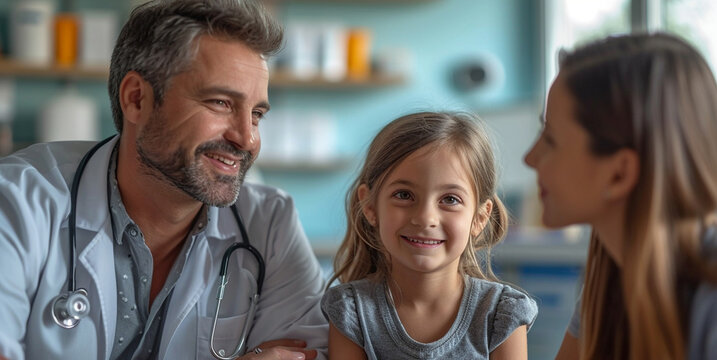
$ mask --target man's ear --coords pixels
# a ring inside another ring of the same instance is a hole
[[[369,223],[370,224],[375,227],[377,224],[376,212],[373,204],[369,203],[362,207],[362,211],[364,216]],[[360,184],[357,190],[357,194],[360,202],[364,202],[368,197],[370,193],[370,190],[366,184]]]
[[[471,237],[477,237],[486,225],[490,218],[492,212],[493,204],[492,200],[488,199],[477,209],[476,214],[471,225]]]
[[[632,192],[636,186],[639,179],[640,167],[640,160],[637,152],[632,149],[624,148],[619,150],[615,154],[610,155],[609,164],[610,177],[608,179],[608,183],[603,193],[604,198],[609,201],[622,200],[628,197]]]
[[[130,71],[124,77],[120,85],[119,92],[119,98],[122,111],[125,120],[132,124],[137,124],[151,115],[154,105],[153,91],[151,86],[140,74],[135,71]]]

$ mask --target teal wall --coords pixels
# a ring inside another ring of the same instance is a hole
[[[278,15],[285,22],[296,20],[320,21],[335,20],[351,25],[366,27],[373,31],[373,49],[397,47],[409,50],[412,54],[413,70],[406,84],[383,89],[338,91],[291,89],[270,89],[272,109],[302,112],[318,109],[332,114],[338,123],[339,152],[353,160],[347,167],[334,171],[310,172],[266,171],[262,174],[267,182],[282,188],[293,195],[307,234],[318,245],[337,244],[344,232],[344,200],[346,191],[356,173],[363,154],[373,135],[390,120],[402,114],[425,109],[465,109],[479,112],[505,108],[518,104],[535,100],[539,83],[539,54],[537,2],[524,0],[436,0],[432,1],[395,3],[367,2],[363,4],[316,2],[283,2],[278,9]],[[453,89],[448,78],[453,65],[465,57],[483,52],[491,53],[500,60],[506,73],[503,87],[481,94],[464,94]],[[34,141],[35,122],[42,105],[65,85],[62,81],[45,79],[35,80],[20,79],[16,83],[15,123],[13,127],[16,141],[23,143]],[[100,108],[103,135],[114,133],[106,87],[103,82],[81,81],[73,84],[80,92],[96,100]],[[65,7],[115,10],[123,21],[129,9],[129,1],[109,1],[76,0],[59,4]],[[10,0],[0,0],[0,39],[6,52],[7,36],[7,19]]]
[[[310,238],[317,242],[338,243],[343,234],[345,224],[344,205],[345,193],[357,172],[362,157],[373,135],[390,120],[405,113],[428,109],[464,109],[477,111],[502,109],[519,103],[535,101],[539,82],[539,54],[537,2],[521,0],[438,0],[425,2],[393,4],[301,3],[288,4],[280,9],[282,20],[299,20],[322,21],[336,19],[350,25],[370,28],[373,32],[374,49],[397,47],[408,49],[413,55],[413,71],[406,85],[383,89],[340,91],[291,90],[273,90],[270,94],[273,109],[303,111],[318,108],[330,111],[338,122],[339,151],[352,157],[354,161],[348,168],[332,173],[309,173],[273,172],[264,174],[266,181],[286,190],[295,197],[301,219]],[[454,90],[449,80],[453,64],[467,56],[483,52],[491,53],[501,61],[505,71],[505,80],[502,87],[489,92],[478,94],[465,94]]]

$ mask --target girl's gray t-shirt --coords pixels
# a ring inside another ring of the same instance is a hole
[[[507,285],[474,278],[468,278],[458,313],[452,326],[442,338],[430,343],[422,343],[414,340],[410,337],[401,323],[396,310],[388,298],[385,282],[365,279],[338,285],[328,289],[322,300],[322,310],[331,323],[346,337],[363,348],[369,359],[433,359],[437,358],[452,359],[488,359],[490,353],[506,340],[519,326],[526,325],[530,328],[535,320],[538,310],[535,301],[526,294]]]

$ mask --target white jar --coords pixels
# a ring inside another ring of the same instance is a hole
[[[12,8],[10,17],[11,43],[11,55],[15,60],[26,63],[37,65],[50,65],[52,61],[53,44],[52,37],[52,31],[54,7],[52,2],[36,0],[23,0],[21,1],[16,1]]]
[[[98,139],[98,113],[96,104],[90,99],[81,95],[71,88],[67,88],[49,101],[44,107],[37,125],[36,132],[38,142],[60,141],[71,140],[91,140],[93,141]]]

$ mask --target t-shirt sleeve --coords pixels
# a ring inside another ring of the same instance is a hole
[[[359,322],[353,288],[350,284],[341,284],[328,289],[324,295],[321,302],[321,307],[324,314],[331,324],[332,324],[346,337],[361,347],[365,346]]]
[[[493,322],[493,327],[489,341],[489,351],[492,352],[501,344],[520,326],[526,325],[529,331],[537,316],[538,310],[536,302],[526,294],[511,287],[506,285],[503,290],[496,308],[495,316]]]
[[[690,318],[689,339],[689,359],[703,360],[712,359],[717,359],[717,286],[713,285],[703,284],[697,288],[693,301]]]

